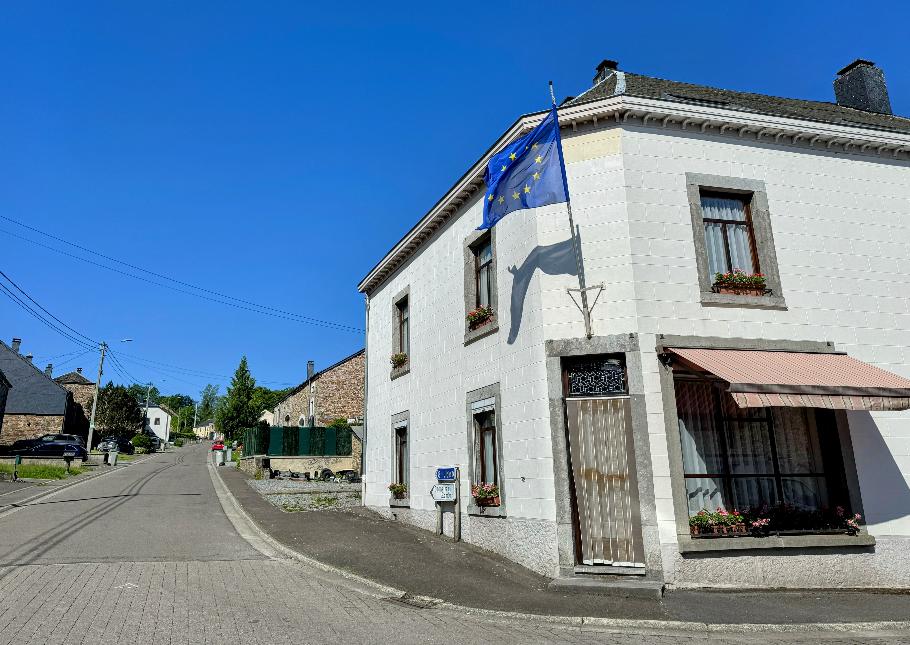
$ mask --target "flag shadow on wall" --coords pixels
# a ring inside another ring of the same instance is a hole
[[[507,340],[508,344],[514,344],[520,330],[526,296],[531,281],[536,270],[548,275],[562,275],[577,276],[577,271],[572,239],[569,239],[552,245],[535,247],[520,266],[513,265],[507,268],[513,279],[510,308],[511,320],[509,335]]]

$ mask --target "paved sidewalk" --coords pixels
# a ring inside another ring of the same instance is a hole
[[[545,615],[691,621],[715,624],[765,623],[775,624],[904,621],[910,619],[910,594],[812,591],[774,592],[670,591],[661,601],[554,592],[546,588],[549,580],[501,557],[465,543],[456,543],[402,523],[388,521],[368,510],[284,513],[266,501],[247,484],[248,475],[233,468],[218,468],[218,472],[228,489],[258,526],[287,547],[322,562],[413,594],[438,598],[461,606]]]

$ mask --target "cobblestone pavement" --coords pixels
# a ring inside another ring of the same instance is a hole
[[[910,635],[891,633],[839,634],[759,634],[740,635],[566,626],[472,615],[448,609],[414,607],[354,586],[351,582],[294,561],[264,557],[244,542],[213,502],[214,493],[200,449],[188,448],[74,487],[0,518],[0,644],[136,643],[141,644],[251,643],[268,645],[308,643],[669,643],[910,643]],[[178,490],[194,491],[200,498],[179,496]]]

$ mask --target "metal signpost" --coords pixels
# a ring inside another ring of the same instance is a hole
[[[431,488],[430,493],[436,503],[437,517],[436,535],[443,535],[443,516],[442,503],[454,503],[454,541],[461,541],[461,512],[459,500],[460,480],[460,469],[456,466],[442,467],[436,469],[436,478],[438,483]]]

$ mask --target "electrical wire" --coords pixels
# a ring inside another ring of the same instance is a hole
[[[69,241],[8,217],[0,215],[0,218],[39,234],[82,251],[141,272],[193,289],[199,292],[216,296],[220,299],[205,296],[169,285],[158,282],[73,254],[2,229],[0,231],[17,238],[58,253],[138,280],[221,304],[261,314],[308,324],[357,333],[365,333],[362,328],[324,320],[260,304],[170,277],[118,259]]]

